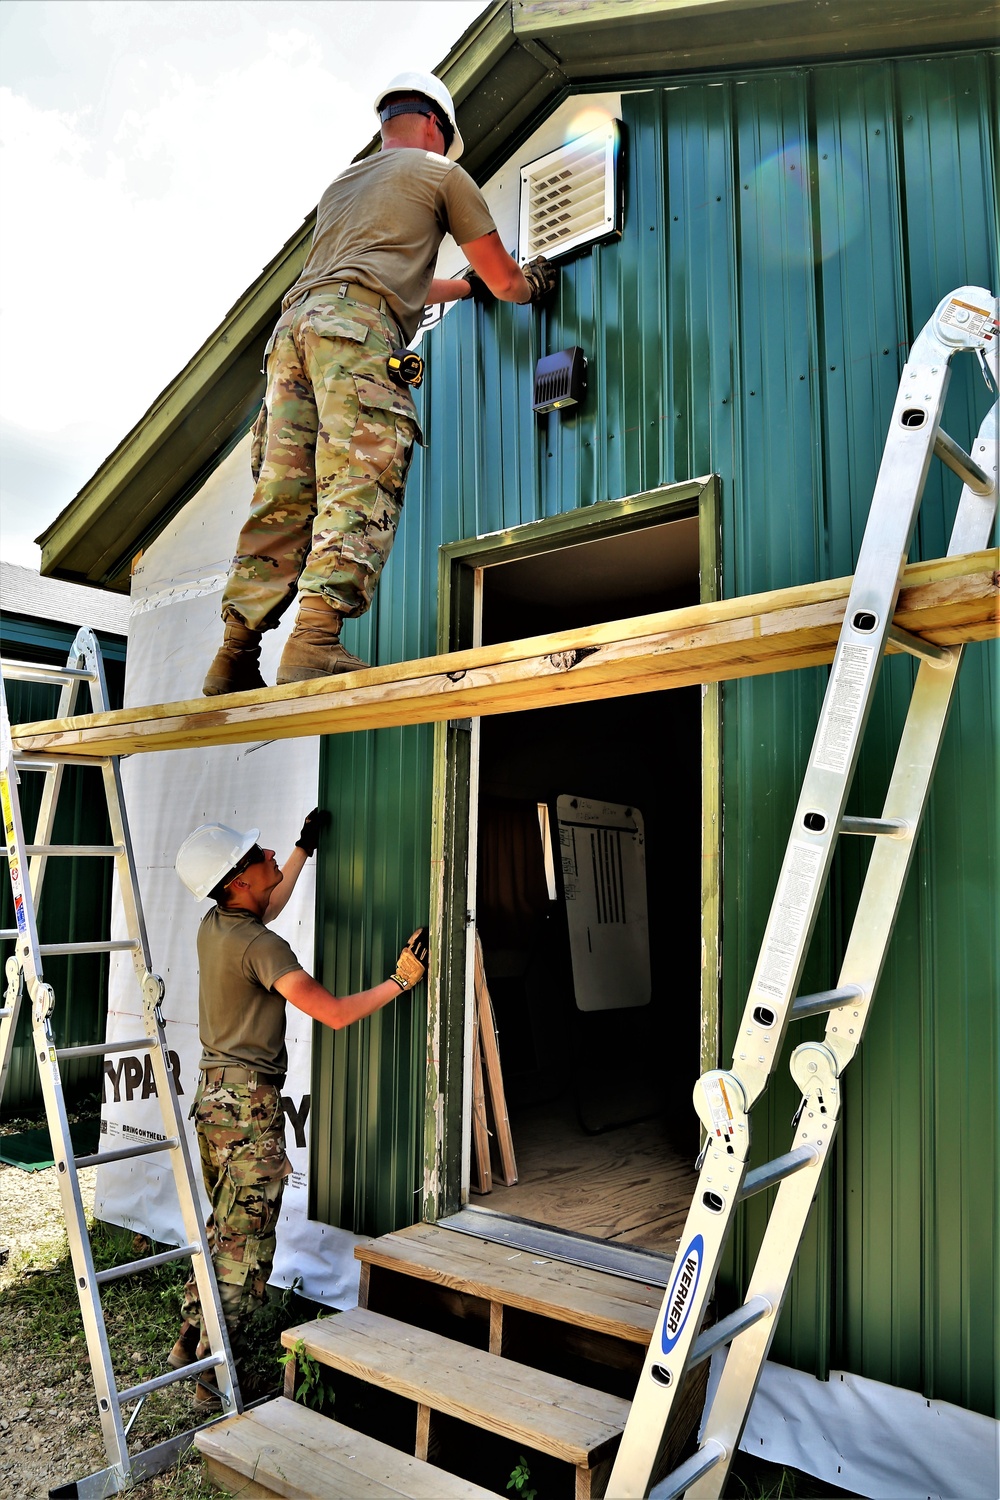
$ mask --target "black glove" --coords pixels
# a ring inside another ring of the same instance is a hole
[[[411,988],[424,978],[428,960],[428,929],[423,927],[413,933],[400,953],[395,972],[391,977],[402,991]]]
[[[557,275],[556,268],[543,256],[539,256],[520,268],[531,291],[530,304],[537,305],[546,299],[555,289]]]
[[[305,820],[295,846],[302,848],[308,856],[314,854],[318,846],[321,831],[331,823],[331,815],[329,811],[317,807],[311,811]]]
[[[466,267],[459,275],[469,283],[470,291],[469,298],[463,300],[472,300],[478,303],[487,303],[492,302],[496,299],[484,280],[470,267]]]

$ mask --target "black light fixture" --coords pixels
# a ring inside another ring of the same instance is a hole
[[[542,414],[575,406],[582,401],[586,391],[587,377],[587,360],[581,347],[575,347],[539,358],[535,368],[533,400],[533,411]]]

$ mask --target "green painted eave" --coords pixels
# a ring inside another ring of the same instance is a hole
[[[841,0],[837,5],[817,5],[811,0],[494,0],[435,69],[452,91],[466,148],[462,164],[482,181],[569,89],[634,84],[663,75],[975,46],[996,41],[999,14],[992,0]],[[132,561],[197,489],[248,428],[262,397],[261,353],[283,295],[300,271],[312,233],[312,214],[69,505],[40,536],[42,574],[127,591]]]

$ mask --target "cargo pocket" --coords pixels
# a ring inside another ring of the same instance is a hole
[[[355,374],[354,379],[359,410],[350,444],[350,468],[355,477],[372,479],[383,490],[395,497],[398,505],[402,505],[402,495],[414,443],[424,443],[411,399],[398,389],[369,377]]]

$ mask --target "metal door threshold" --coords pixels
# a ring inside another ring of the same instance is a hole
[[[605,1272],[645,1284],[666,1287],[672,1271],[673,1257],[651,1251],[622,1246],[589,1236],[553,1228],[512,1216],[498,1214],[485,1209],[467,1206],[458,1212],[437,1221],[441,1227],[544,1257]]]

